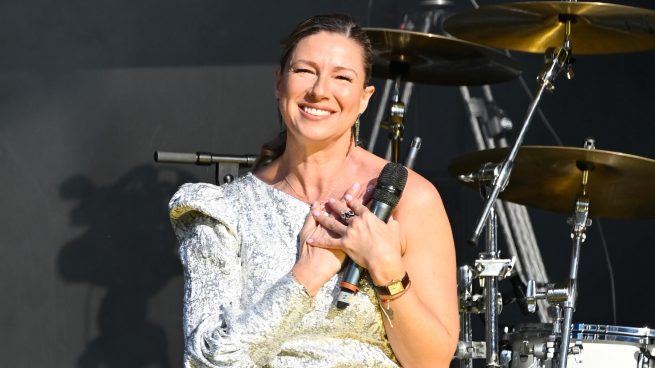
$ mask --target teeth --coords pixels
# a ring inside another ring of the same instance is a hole
[[[303,110],[308,113],[313,115],[320,116],[326,116],[330,114],[329,111],[323,110],[318,109],[309,107],[303,107]]]

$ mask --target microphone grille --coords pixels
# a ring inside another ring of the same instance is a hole
[[[396,206],[398,202],[406,184],[408,173],[406,168],[402,164],[396,163],[387,163],[384,167],[378,179],[373,196],[373,200],[382,202],[392,207]]]

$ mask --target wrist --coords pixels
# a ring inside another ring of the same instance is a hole
[[[390,257],[382,262],[371,264],[368,270],[368,272],[374,285],[385,285],[394,280],[402,279],[406,273],[405,268],[400,257],[394,258]]]
[[[294,279],[303,286],[310,296],[315,296],[318,292],[324,283],[319,280],[315,277],[315,273],[310,272],[311,268],[307,267],[303,267],[303,264],[296,263],[292,269],[291,272]]]

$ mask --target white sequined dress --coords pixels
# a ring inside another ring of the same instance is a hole
[[[180,254],[185,276],[184,303],[185,367],[398,367],[386,337],[382,317],[369,281],[363,279],[360,291],[351,305],[343,311],[334,306],[341,274],[336,275],[312,298],[290,273],[296,261],[299,233],[310,208],[307,204],[286,193],[273,188],[250,173],[232,183],[221,186],[203,183],[183,185],[170,201],[170,214],[174,229],[180,243]]]

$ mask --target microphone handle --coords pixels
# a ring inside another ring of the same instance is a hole
[[[358,265],[349,258],[346,258],[345,264],[346,268],[342,282],[340,284],[341,289],[338,295],[336,305],[338,309],[344,309],[350,305],[353,297],[359,290],[358,284],[361,277],[361,274],[364,268]],[[393,207],[386,203],[374,200],[371,204],[370,210],[377,217],[386,223],[390,217]]]

